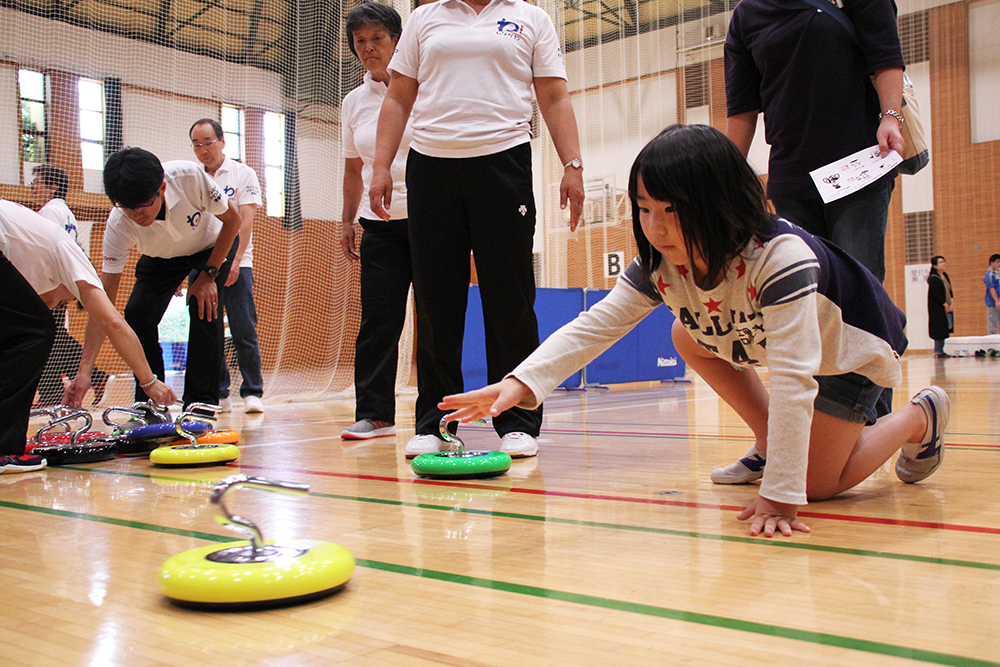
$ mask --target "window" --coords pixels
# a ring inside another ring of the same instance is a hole
[[[78,82],[79,118],[80,144],[83,168],[91,170],[103,170],[104,162],[105,119],[104,96],[104,87],[101,81],[80,78]]]
[[[25,69],[20,69],[18,75],[20,93],[21,115],[21,134],[22,156],[23,161],[29,163],[43,163],[47,161],[46,144],[46,107],[48,83],[48,77],[43,73]]]
[[[906,264],[929,264],[931,257],[935,254],[934,211],[925,211],[904,214],[904,248]]]
[[[279,217],[284,215],[284,175],[285,139],[284,132],[285,119],[283,114],[271,113],[265,113],[263,118],[264,140],[264,153],[267,215],[273,217]]]
[[[244,146],[243,140],[244,114],[242,109],[235,106],[223,105],[221,111],[221,123],[223,130],[225,142],[226,142],[224,152],[226,156],[235,161],[243,162]]]

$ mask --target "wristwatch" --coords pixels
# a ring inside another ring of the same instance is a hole
[[[571,167],[579,169],[582,169],[582,161],[578,158],[574,158],[568,162],[564,165],[564,169]]]
[[[220,269],[216,267],[206,265],[202,270],[205,273],[213,280],[217,278],[220,272]]]

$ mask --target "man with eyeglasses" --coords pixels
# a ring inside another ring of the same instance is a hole
[[[125,320],[137,334],[150,366],[158,378],[165,378],[163,358],[157,328],[178,285],[187,277],[190,318],[187,364],[183,400],[185,406],[195,402],[218,403],[220,363],[223,351],[223,327],[218,297],[229,271],[241,222],[238,209],[198,163],[172,160],[162,164],[156,156],[141,148],[126,147],[110,155],[103,174],[105,192],[114,205],[108,219],[103,240],[103,260],[101,280],[110,299],[115,300],[130,249],[136,246],[141,255],[135,267],[136,280],[124,312]],[[64,403],[78,406],[90,383],[89,373],[106,334],[93,318],[88,321],[80,370],[64,394]],[[136,400],[144,400],[142,385],[137,379]]]
[[[256,329],[257,317],[253,292],[253,255],[252,232],[255,213],[262,202],[260,182],[253,168],[226,157],[224,132],[220,123],[212,119],[204,118],[195,122],[189,130],[189,135],[195,155],[202,164],[206,173],[213,178],[239,210],[242,222],[237,250],[224,286],[220,292],[220,301],[226,312],[242,380],[240,391],[246,414],[264,412],[262,400],[263,384],[259,346]],[[231,380],[227,361],[224,355],[221,361],[220,401],[223,412],[230,412],[232,408],[230,393]]]

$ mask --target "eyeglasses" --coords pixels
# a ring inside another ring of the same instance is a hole
[[[114,207],[120,209],[124,211],[133,211],[147,208],[153,206],[157,201],[159,194],[157,194],[150,200],[146,203],[135,206],[125,206],[119,203],[115,203]]]
[[[193,149],[199,149],[210,146],[219,141],[219,139],[214,139],[207,142],[192,142]]]

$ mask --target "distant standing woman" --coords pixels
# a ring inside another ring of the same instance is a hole
[[[954,295],[948,274],[945,272],[946,262],[944,256],[934,256],[931,261],[931,270],[928,279],[928,294],[927,298],[929,335],[934,341],[934,355],[937,359],[951,356],[944,352],[944,342],[954,330],[953,321],[953,303]]]
[[[406,308],[411,281],[410,250],[408,237],[405,174],[406,155],[412,133],[408,124],[391,167],[394,189],[388,220],[382,220],[371,211],[367,194],[371,182],[379,112],[387,91],[390,78],[387,69],[402,30],[400,15],[392,7],[376,2],[365,2],[350,12],[346,22],[347,43],[366,69],[362,84],[347,95],[342,104],[342,134],[345,160],[341,244],[347,259],[361,262],[360,288],[362,311],[355,356],[356,423],[342,431],[341,438],[358,440],[395,435],[395,384],[398,360],[398,343],[405,324]],[[355,218],[364,230],[358,250],[355,235]]]
[[[370,202],[373,212],[387,221],[395,179],[389,170],[412,110],[413,138],[406,165],[409,226],[417,320],[417,370],[416,435],[405,447],[407,457],[448,449],[448,444],[438,436],[441,398],[463,390],[461,358],[470,273],[469,251],[473,252],[483,303],[488,381],[498,382],[538,346],[532,252],[536,218],[531,169],[532,90],[564,169],[559,191],[562,208],[569,206],[569,226],[576,229],[584,198],[578,133],[559,43],[551,18],[544,10],[521,0],[442,0],[416,8],[411,14],[389,67],[391,82],[380,114]],[[495,417],[492,425],[501,439],[500,449],[515,457],[535,456],[542,418],[541,407],[531,410],[516,408]]]

